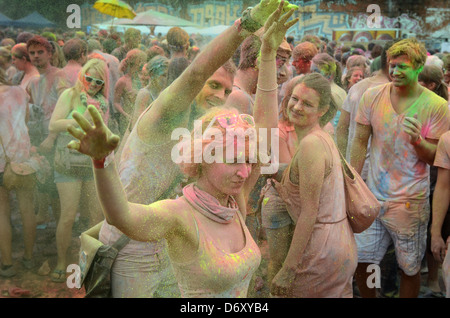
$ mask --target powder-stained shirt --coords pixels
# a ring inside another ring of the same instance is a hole
[[[25,91],[25,90],[18,86],[0,86],[0,135],[3,146],[0,146],[0,172],[3,172],[6,162],[3,147],[5,148],[6,154],[11,161],[19,163],[27,161],[30,156],[30,140],[25,120],[28,104],[28,96]]]
[[[369,77],[357,83],[351,87],[345,100],[342,106],[343,110],[347,111],[350,115],[350,119],[348,131],[348,139],[346,155],[346,160],[350,162],[350,152],[352,144],[356,129],[356,123],[355,119],[361,97],[368,89],[380,85],[385,84],[389,82],[388,78],[384,77]],[[367,179],[369,156],[370,152],[368,151],[367,154],[365,163],[361,173],[362,178],[365,180]],[[368,148],[369,150],[370,144],[370,139],[369,142]]]
[[[358,123],[372,126],[372,136],[370,154],[369,170],[367,184],[376,197],[382,201],[394,201],[403,202],[413,200],[427,200],[429,193],[429,165],[419,158],[414,147],[410,142],[410,136],[404,131],[403,124],[404,117],[416,117],[422,123],[421,134],[422,138],[438,140],[450,127],[450,116],[447,101],[425,88],[416,101],[401,114],[397,114],[391,103],[391,82],[370,89],[361,97],[360,105],[355,119]]]
[[[68,82],[64,73],[61,69],[51,66],[46,72],[40,75],[40,77],[33,78],[30,82],[27,88],[29,94],[31,98],[31,103],[32,103],[41,107],[44,114],[44,120],[49,121],[53,112],[60,95],[68,86]]]

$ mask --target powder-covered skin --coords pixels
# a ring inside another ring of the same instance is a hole
[[[246,298],[248,287],[253,274],[259,266],[261,259],[261,254],[259,248],[253,239],[238,212],[233,221],[240,223],[244,232],[246,244],[243,249],[235,253],[226,253],[218,248],[214,237],[210,234],[194,211],[192,211],[198,229],[199,241],[199,247],[196,254],[191,261],[184,263],[172,262],[179,285],[182,296],[187,298],[198,297],[233,298]]]
[[[352,278],[357,265],[357,250],[352,230],[347,219],[345,208],[345,200],[342,170],[338,151],[332,139],[324,130],[312,133],[320,137],[322,144],[317,144],[318,147],[323,147],[330,157],[330,171],[325,177],[322,187],[316,221],[307,245],[295,269],[295,277],[292,283],[292,291],[288,297],[320,297],[353,297]],[[288,212],[296,224],[302,210],[299,185],[293,183],[290,179],[292,163],[286,170],[283,176],[283,185],[286,189],[292,204],[288,205]],[[291,162],[296,164],[300,158]]]
[[[373,131],[370,152],[371,157],[367,182],[368,186],[378,199],[384,201],[389,199],[394,201],[423,200],[427,199],[429,194],[428,180],[429,172],[429,166],[423,161],[419,159],[413,145],[409,142],[410,136],[403,131],[402,123],[405,117],[413,117],[417,114],[417,118],[422,124],[421,137],[438,140],[441,134],[447,131],[450,124],[450,115],[446,101],[426,88],[418,99],[402,114],[397,114],[393,108],[390,99],[390,89],[392,84],[388,83],[368,90],[363,96],[355,120],[359,123],[365,125],[371,125]]]

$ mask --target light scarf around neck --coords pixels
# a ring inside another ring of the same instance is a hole
[[[221,223],[227,224],[232,222],[238,210],[238,206],[236,200],[231,196],[229,196],[228,205],[227,207],[221,206],[219,201],[215,197],[208,193],[202,190],[197,186],[193,182],[183,188],[183,195],[192,206],[199,212],[210,219],[216,222]]]

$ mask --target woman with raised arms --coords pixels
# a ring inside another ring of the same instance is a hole
[[[235,153],[234,162],[192,163],[181,164],[181,168],[188,176],[195,177],[196,181],[183,189],[183,196],[173,200],[164,200],[145,205],[128,202],[113,161],[105,167],[105,159],[118,145],[120,139],[109,131],[95,108],[88,108],[93,120],[94,127],[81,114],[73,114],[82,130],[72,127],[67,130],[80,141],[70,142],[69,147],[88,155],[93,159],[96,184],[99,197],[107,221],[135,241],[155,241],[165,238],[168,245],[168,251],[182,297],[246,297],[250,279],[260,263],[260,250],[249,233],[235,199],[242,191],[247,197],[259,174],[259,165],[250,163],[251,138],[235,139],[226,138],[230,133],[238,135],[241,130],[277,127],[277,106],[276,51],[289,27],[296,23],[298,19],[287,22],[294,10],[282,15],[283,1],[278,8],[267,20],[262,42],[259,79],[255,105],[254,116],[239,114],[231,108],[212,109],[201,118],[203,136],[207,129],[214,128],[222,133],[224,152],[226,147],[240,148],[244,139],[246,152]],[[203,139],[202,146],[204,150],[212,141]],[[190,142],[195,142],[193,133]]]

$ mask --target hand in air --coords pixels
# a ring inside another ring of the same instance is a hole
[[[93,125],[89,122],[87,118],[81,114],[74,112],[73,117],[80,127],[80,129],[71,126],[67,129],[70,134],[78,140],[73,140],[68,144],[68,148],[76,150],[91,157],[96,160],[100,160],[106,157],[118,146],[120,138],[112,133],[105,124],[98,110],[93,106],[89,104],[88,109],[89,113],[92,119]]]
[[[251,18],[256,21],[262,25],[264,25],[269,16],[282,4],[282,12],[286,12],[292,9],[296,10],[300,7],[291,4],[287,1],[277,0],[262,0],[259,4],[254,7],[251,12]]]
[[[296,18],[288,22],[287,21],[292,15],[296,10],[292,9],[282,15],[284,2],[282,0],[279,5],[277,10],[272,13],[267,20],[264,26],[265,31],[262,38],[264,45],[274,51],[276,51],[282,42],[288,29],[298,22],[300,18]]]

